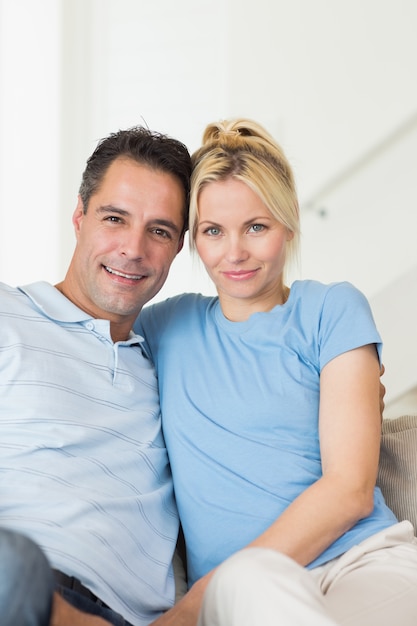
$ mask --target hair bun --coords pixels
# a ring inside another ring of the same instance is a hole
[[[203,137],[203,144],[219,143],[228,145],[237,143],[239,144],[245,138],[251,137],[259,139],[266,139],[269,141],[273,141],[269,134],[259,125],[248,119],[240,118],[229,120],[223,120],[209,124],[206,128]]]

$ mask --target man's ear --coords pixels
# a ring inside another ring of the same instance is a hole
[[[81,228],[82,221],[84,216],[84,207],[83,202],[79,194],[77,205],[72,217],[72,221],[74,228],[76,237],[78,241],[78,239]]]
[[[184,243],[185,233],[184,233],[180,236],[177,249],[177,254],[182,250]]]

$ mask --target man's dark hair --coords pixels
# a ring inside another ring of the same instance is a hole
[[[153,131],[141,126],[137,126],[113,133],[100,141],[92,154],[87,161],[79,191],[83,204],[86,213],[91,196],[97,192],[110,165],[118,158],[125,157],[156,170],[172,174],[181,184],[185,194],[184,217],[184,224],[187,229],[191,170],[191,158],[186,146],[181,142],[166,135]]]

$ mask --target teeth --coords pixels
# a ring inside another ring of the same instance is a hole
[[[128,279],[139,280],[143,277],[140,275],[131,275],[125,274],[121,272],[115,270],[107,266],[105,266],[105,268],[109,273]]]

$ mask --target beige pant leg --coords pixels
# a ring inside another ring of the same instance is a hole
[[[287,557],[275,551],[257,548],[246,549],[236,554],[220,566],[208,586],[197,626],[417,626],[417,545],[411,524],[404,521],[368,539],[333,561],[313,570],[306,570]]]
[[[207,588],[199,620],[197,626],[336,626],[336,622],[326,616],[326,610],[318,584],[307,570],[288,557],[272,550],[257,548],[248,548],[237,553],[222,564],[215,573]]]
[[[320,588],[323,593],[328,615],[332,616],[336,623],[345,626],[417,626],[417,545],[411,524],[403,521],[377,534],[351,549],[339,558],[312,573],[318,580]]]

